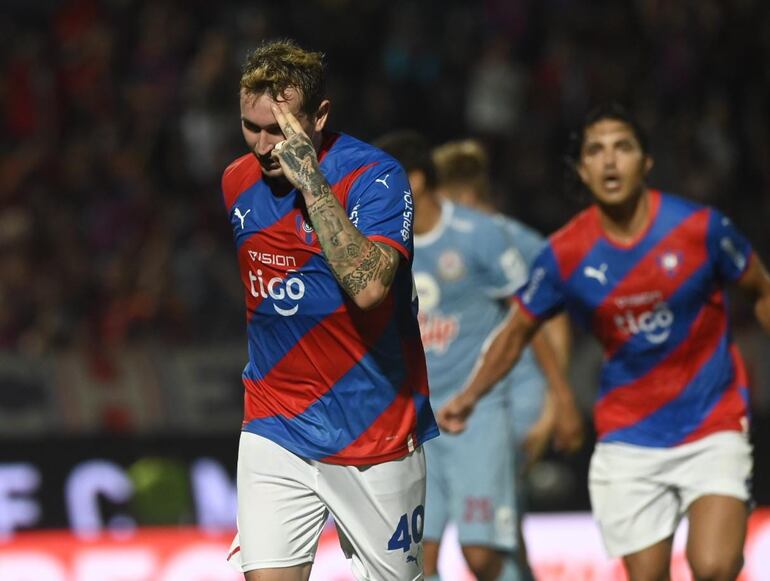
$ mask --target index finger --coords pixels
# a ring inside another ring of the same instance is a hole
[[[272,105],[272,110],[277,121],[284,135],[288,138],[296,134],[304,134],[304,131],[300,123],[291,111],[286,103],[281,102]]]

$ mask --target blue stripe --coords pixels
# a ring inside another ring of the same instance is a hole
[[[705,301],[698,301],[691,298],[699,296],[705,280],[710,276],[711,270],[710,264],[706,262],[687,279],[666,301],[674,314],[670,335],[662,344],[656,345],[649,342],[643,333],[632,336],[613,355],[603,366],[600,384],[600,398],[614,389],[628,384],[642,377],[651,371],[683,343],[688,337],[693,323],[705,305]]]
[[[609,432],[602,438],[602,442],[622,442],[646,446],[669,447],[678,444],[699,427],[730,386],[734,378],[734,369],[730,353],[729,335],[725,332],[717,349],[710,359],[706,362],[678,397],[660,408],[644,419],[630,426]]]

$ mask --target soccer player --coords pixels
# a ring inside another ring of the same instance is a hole
[[[508,385],[508,404],[510,427],[512,433],[516,464],[515,494],[517,501],[517,544],[516,559],[523,577],[533,578],[527,559],[525,539],[522,534],[521,521],[526,505],[526,482],[524,477],[527,469],[539,459],[546,450],[556,421],[554,401],[546,396],[545,379],[530,350],[526,349],[518,363],[505,379]],[[544,238],[534,230],[517,220],[496,211],[491,202],[491,186],[488,157],[482,145],[473,138],[441,144],[432,151],[437,173],[437,189],[448,199],[493,215],[495,220],[507,231],[511,241],[511,265],[520,270],[517,278],[522,280],[527,277],[531,264],[545,244]],[[556,353],[562,372],[567,373],[571,337],[568,315],[562,313],[547,321],[543,328]]]
[[[222,189],[234,236],[245,295],[249,359],[244,370],[245,412],[238,456],[238,532],[228,559],[244,572],[247,581],[307,581],[318,541],[329,512],[334,516],[344,550],[358,579],[421,580],[425,482],[423,443],[439,434],[429,403],[425,358],[420,336],[411,275],[414,206],[406,174],[394,159],[381,151],[350,136],[325,131],[331,104],[325,95],[323,55],[302,49],[289,40],[262,44],[246,59],[240,83],[241,128],[250,153],[234,161],[223,174]]]
[[[433,407],[450,400],[470,373],[483,347],[504,321],[508,308],[505,302],[525,280],[525,269],[507,233],[491,216],[441,199],[436,190],[435,170],[429,145],[420,135],[410,132],[397,132],[384,137],[376,142],[399,161],[407,171],[415,202],[415,254],[413,270],[420,303],[420,325],[427,358]],[[448,521],[456,524],[463,554],[470,569],[478,579],[511,581],[521,578],[512,554],[516,546],[516,509],[514,495],[514,459],[506,407],[507,385],[502,384],[482,404],[477,415],[461,435],[443,437],[425,445],[429,457],[425,529],[425,572],[429,579],[436,579],[439,542]],[[554,355],[545,343],[538,343],[557,390],[570,397],[569,387],[564,384]],[[580,431],[580,417],[570,398],[562,410],[562,419],[573,421],[561,435],[570,438]]]
[[[753,298],[759,323],[770,334],[770,278],[760,259],[727,217],[716,210],[647,187],[645,179],[653,163],[640,127],[621,106],[611,104],[589,113],[576,141],[574,167],[594,202],[553,236],[536,261],[527,285],[517,293],[517,304],[508,323],[488,349],[483,362],[460,394],[439,411],[439,422],[446,430],[461,430],[477,402],[516,361],[522,349],[543,320],[566,308],[572,317],[594,333],[603,345],[605,358],[594,418],[598,439],[590,467],[589,484],[593,509],[609,554],[622,557],[631,581],[668,579],[673,534],[682,515],[689,516],[687,557],[695,579],[734,580],[742,567],[742,550],[746,532],[752,459],[748,434],[746,372],[730,334],[725,286],[733,281]]]

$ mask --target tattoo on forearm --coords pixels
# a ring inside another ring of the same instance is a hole
[[[398,251],[386,245],[374,243],[363,236],[347,218],[343,209],[333,195],[325,180],[314,184],[309,191],[311,200],[307,207],[309,216],[328,261],[341,286],[349,296],[355,297],[367,287],[371,281],[376,280],[386,287],[390,286],[394,280],[399,260]]]

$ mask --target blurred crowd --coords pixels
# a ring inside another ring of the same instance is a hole
[[[245,150],[240,133],[237,96],[240,64],[248,50],[263,39],[287,36],[328,55],[333,128],[370,140],[393,128],[409,127],[424,131],[433,142],[476,135],[490,148],[498,206],[548,234],[585,203],[565,188],[564,156],[570,133],[591,105],[614,98],[629,105],[652,134],[653,184],[716,205],[733,217],[768,261],[770,241],[763,228],[770,204],[770,5],[762,0],[489,0],[471,3],[460,0],[348,0],[216,2],[200,0],[5,0],[0,12],[0,173],[0,350],[36,355],[74,347],[91,353],[95,371],[109,373],[109,352],[148,334],[171,344],[203,343],[230,338],[243,332],[243,307],[231,237],[218,186],[223,168]]]

